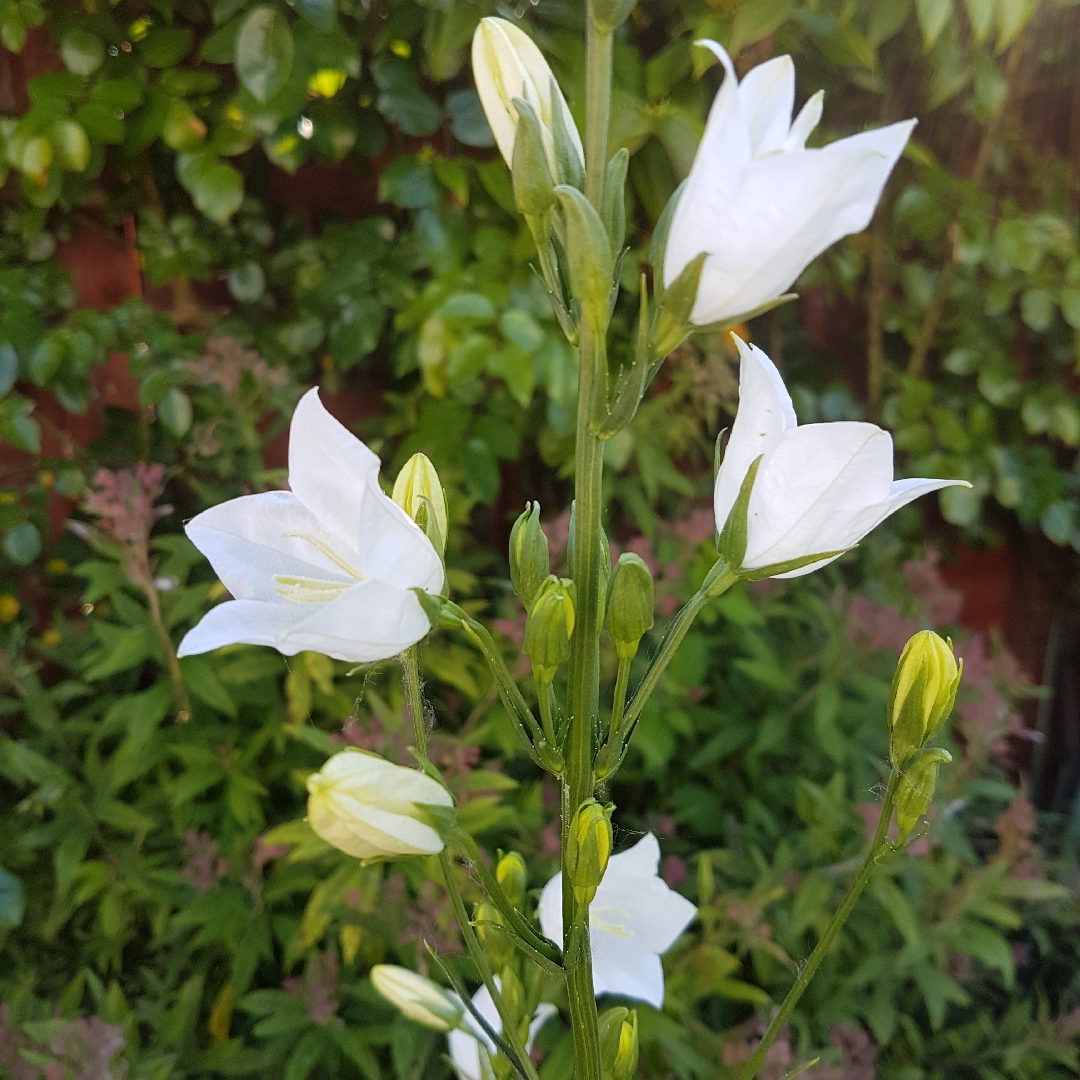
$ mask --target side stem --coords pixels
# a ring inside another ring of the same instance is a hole
[[[752,1080],[763,1063],[767,1053],[825,956],[829,952],[836,937],[867,884],[884,851],[891,848],[886,839],[894,805],[895,793],[900,774],[895,769],[890,778],[876,832],[867,855],[852,886],[795,981],[755,1050],[739,1074],[739,1080]]]

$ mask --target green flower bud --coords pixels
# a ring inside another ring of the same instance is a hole
[[[610,1077],[612,1066],[618,1052],[622,1026],[631,1012],[625,1007],[617,1006],[606,1010],[598,1016],[598,1031],[602,1074],[606,1080]]]
[[[611,1066],[611,1080],[631,1080],[636,1071],[639,1052],[638,1027],[636,1010],[631,1010],[619,1027],[618,1044]]]
[[[572,294],[580,306],[582,317],[597,336],[605,334],[609,318],[614,269],[611,243],[601,218],[586,197],[574,187],[560,185],[554,189],[563,215],[563,230],[559,233],[566,252],[568,276]]]
[[[500,912],[491,902],[485,900],[476,905],[473,918],[477,935],[493,965],[496,969],[504,967],[513,957],[514,947],[509,936],[503,929],[504,921]]]
[[[463,1017],[463,1007],[439,985],[407,969],[392,965],[376,965],[369,974],[376,990],[399,1009],[408,1018],[437,1031],[447,1032],[455,1029]]]
[[[512,177],[515,202],[518,209],[525,217],[539,217],[547,213],[555,203],[554,187],[547,156],[543,142],[541,124],[532,105],[522,98],[515,98],[512,103],[519,116],[512,158]]]
[[[516,909],[520,910],[524,902],[528,880],[528,874],[525,862],[522,856],[516,852],[511,851],[501,857],[496,868],[496,878],[508,900]]]
[[[529,658],[538,677],[550,681],[559,665],[568,659],[575,621],[572,582],[551,575],[544,581],[534,600],[526,625],[523,651]]]
[[[647,566],[639,555],[626,551],[620,556],[612,573],[608,587],[605,627],[613,640],[619,659],[631,659],[636,653],[640,639],[652,627],[654,620],[654,584]]]
[[[950,763],[952,759],[948,751],[937,747],[931,747],[918,752],[902,776],[897,786],[895,800],[900,843],[906,839],[919,819],[928,809],[934,796],[940,764]]]
[[[950,643],[931,631],[921,631],[909,639],[900,657],[892,683],[889,702],[890,760],[894,766],[900,767],[925,745],[951,713],[962,674],[962,662],[958,665]]]
[[[601,805],[591,798],[581,806],[569,830],[565,858],[565,867],[573,887],[575,897],[578,903],[587,903],[591,901],[605,873],[613,843],[611,820],[614,804]]]
[[[636,5],[636,0],[591,0],[589,8],[592,19],[600,31],[604,33],[610,33],[619,27],[627,18]]]
[[[525,510],[515,522],[510,536],[509,555],[511,580],[515,592],[524,604],[527,610],[531,610],[533,600],[549,573],[549,554],[548,541],[539,523],[540,503],[527,503]]]
[[[448,530],[448,513],[446,497],[437,473],[429,459],[421,452],[412,456],[402,469],[395,481],[392,498],[420,527],[428,537],[440,556],[444,555]]]

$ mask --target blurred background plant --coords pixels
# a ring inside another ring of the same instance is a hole
[[[282,485],[287,415],[309,384],[396,469],[417,449],[429,454],[449,491],[449,580],[459,603],[497,618],[508,645],[522,637],[503,554],[511,523],[527,499],[541,500],[555,559],[566,544],[575,364],[550,310],[465,63],[474,25],[496,5],[468,0],[0,2],[0,537],[0,799],[0,1073],[14,1077],[440,1077],[449,1071],[435,1037],[392,1012],[365,977],[382,960],[427,970],[426,940],[455,963],[456,930],[426,863],[363,869],[318,842],[302,823],[305,777],[346,742],[407,762],[408,721],[392,670],[239,647],[177,661],[172,643],[223,591],[180,530],[183,519],[227,497]],[[628,249],[616,332],[626,341],[652,224],[688,167],[719,72],[691,41],[712,36],[730,48],[740,72],[783,51],[796,56],[799,101],[824,86],[831,137],[916,114],[921,124],[869,231],[837,245],[803,275],[799,300],[743,328],[784,367],[802,421],[868,416],[892,429],[906,474],[966,476],[922,517],[911,507],[840,564],[809,579],[737,589],[708,609],[650,703],[616,793],[624,821],[662,837],[665,878],[701,906],[700,921],[669,958],[665,1012],[640,1008],[643,1075],[711,1078],[738,1067],[761,1031],[756,1013],[785,992],[856,863],[885,759],[884,697],[899,648],[917,627],[953,630],[966,663],[948,770],[923,838],[875,880],[762,1074],[779,1079],[806,1060],[828,1078],[1037,1078],[1075,1074],[1080,1023],[1080,769],[1078,552],[1080,548],[1080,90],[1074,60],[1080,8],[1060,0],[643,0],[617,40],[614,144],[631,150]],[[659,615],[668,617],[709,568],[712,440],[735,406],[734,352],[721,338],[697,337],[672,357],[632,426],[607,444],[613,546],[642,555],[657,578]],[[468,831],[554,867],[555,798],[522,757],[484,665],[466,640],[441,634],[423,647],[439,724],[431,752],[454,785]],[[583,91],[579,4],[541,0],[524,14],[578,113]],[[543,1080],[569,1077],[571,1050],[554,1021],[537,1040]]]

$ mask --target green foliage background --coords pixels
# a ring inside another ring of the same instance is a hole
[[[363,869],[316,843],[303,826],[304,779],[343,738],[401,756],[408,728],[393,664],[366,669],[241,647],[176,663],[169,645],[222,593],[180,523],[208,504],[283,481],[262,455],[303,388],[315,382],[374,413],[359,428],[393,473],[418,448],[434,459],[451,498],[450,583],[460,603],[499,620],[509,654],[520,631],[502,551],[510,522],[528,497],[554,519],[568,501],[576,367],[531,267],[532,251],[471,84],[466,52],[475,23],[496,6],[459,0],[244,2],[0,0],[0,39],[9,51],[54,58],[28,82],[26,108],[0,119],[0,434],[10,447],[0,482],[0,775],[0,1022],[0,1074],[110,1076],[440,1077],[448,1072],[436,1039],[391,1012],[365,979],[373,962],[426,966],[425,938],[452,955],[455,931],[427,865]],[[870,231],[835,246],[799,282],[805,302],[759,319],[749,331],[786,369],[802,421],[869,415],[892,429],[905,474],[966,476],[974,489],[945,493],[939,511],[968,543],[996,543],[1036,529],[1065,551],[1080,551],[1079,244],[1076,167],[1031,116],[1070,88],[1078,8],[1049,0],[643,0],[617,41],[613,145],[631,149],[628,244],[615,337],[627,344],[651,224],[689,166],[718,77],[694,39],[715,36],[746,66],[788,50],[797,57],[798,99],[827,88],[825,139],[912,114],[924,117]],[[665,1012],[642,1010],[643,1074],[686,1078],[726,1075],[753,1032],[753,1012],[781,996],[841,892],[884,759],[884,701],[895,655],[882,635],[851,636],[855,597],[887,628],[952,622],[898,567],[918,550],[919,514],[912,508],[840,566],[795,583],[724,597],[690,638],[643,719],[634,755],[613,793],[621,829],[661,831],[671,876],[701,908],[700,920],[669,958]],[[1075,821],[1033,823],[1001,747],[1021,680],[986,654],[973,682],[925,852],[900,858],[873,885],[799,1012],[774,1076],[824,1051],[828,1076],[1039,1078],[1075,1073],[1079,959]],[[712,439],[734,406],[735,372],[722,340],[698,339],[672,357],[632,426],[608,444],[609,534],[654,559],[663,597],[685,597],[714,557],[700,513],[710,487]],[[512,846],[528,854],[538,889],[556,866],[544,839],[555,807],[517,748],[483,665],[466,641],[439,634],[421,657],[440,729],[433,750],[455,786],[466,825],[490,850]],[[117,233],[129,218],[147,294],[100,313],[80,306],[56,253],[88,227]],[[147,547],[117,537],[80,500],[139,460],[165,465],[167,505]],[[527,20],[578,113],[583,71],[579,3],[539,0]],[[100,372],[111,353],[125,355],[136,407],[100,409]],[[544,1080],[568,1076],[569,1048],[554,1022],[542,1034]],[[61,436],[66,414],[104,417],[91,446]],[[294,192],[329,183],[334,210]],[[815,301],[828,305],[825,332],[811,318]]]

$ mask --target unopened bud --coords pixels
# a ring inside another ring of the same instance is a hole
[[[599,30],[603,33],[610,33],[619,27],[627,18],[636,4],[636,0],[590,0],[589,9],[591,17]]]
[[[895,800],[900,843],[905,840],[921,816],[928,810],[934,795],[940,765],[949,763],[952,759],[948,751],[937,747],[931,747],[918,752],[902,776],[897,786]]]
[[[516,852],[511,851],[501,857],[496,868],[496,878],[505,895],[513,907],[520,910],[524,902],[528,880],[528,875],[525,862],[522,856]]]
[[[611,1080],[630,1080],[636,1073],[639,1051],[638,1027],[636,1010],[630,1010],[629,1015],[622,1022],[619,1028],[617,1049],[611,1065]]]
[[[436,983],[409,970],[395,965],[377,965],[371,969],[370,977],[375,989],[410,1019],[425,1026],[441,1032],[448,1032],[457,1027],[462,1018],[463,1010],[460,1004]]]
[[[510,536],[509,555],[511,580],[515,592],[524,604],[527,610],[531,609],[533,600],[549,574],[549,551],[547,538],[539,523],[540,503],[528,503],[525,510],[515,522]]]
[[[603,805],[591,799],[581,806],[569,830],[565,860],[565,866],[578,903],[590,903],[603,877],[610,857],[613,841],[611,818],[614,808],[613,804]]]
[[[513,957],[514,947],[503,927],[503,919],[501,914],[491,902],[485,900],[476,905],[474,912],[474,920],[477,936],[483,945],[485,951],[495,968],[503,968]]]
[[[579,303],[582,316],[595,334],[602,335],[606,330],[610,313],[614,266],[611,243],[601,218],[587,198],[574,187],[560,185],[555,190],[564,221],[563,231],[560,235],[564,242],[569,282],[573,296]]]
[[[890,760],[894,766],[900,767],[925,745],[951,713],[962,674],[962,663],[957,663],[950,643],[931,631],[921,631],[910,638],[901,654],[892,683],[889,702]]]
[[[513,104],[519,117],[514,145],[511,171],[516,206],[525,217],[538,217],[545,214],[555,204],[554,185],[543,141],[540,123],[533,105],[521,98],[515,98]]]
[[[619,558],[612,573],[608,587],[605,627],[611,636],[619,659],[631,659],[636,653],[641,637],[652,627],[654,620],[654,585],[650,572],[641,557],[631,552],[624,552]]]
[[[436,470],[425,454],[417,453],[412,456],[402,469],[395,481],[392,498],[423,530],[440,556],[444,555],[448,531],[448,512],[445,494]]]
[[[559,665],[566,661],[570,654],[570,644],[575,622],[572,582],[551,575],[545,580],[535,598],[526,623],[523,651],[529,658],[537,675],[550,681]]]

